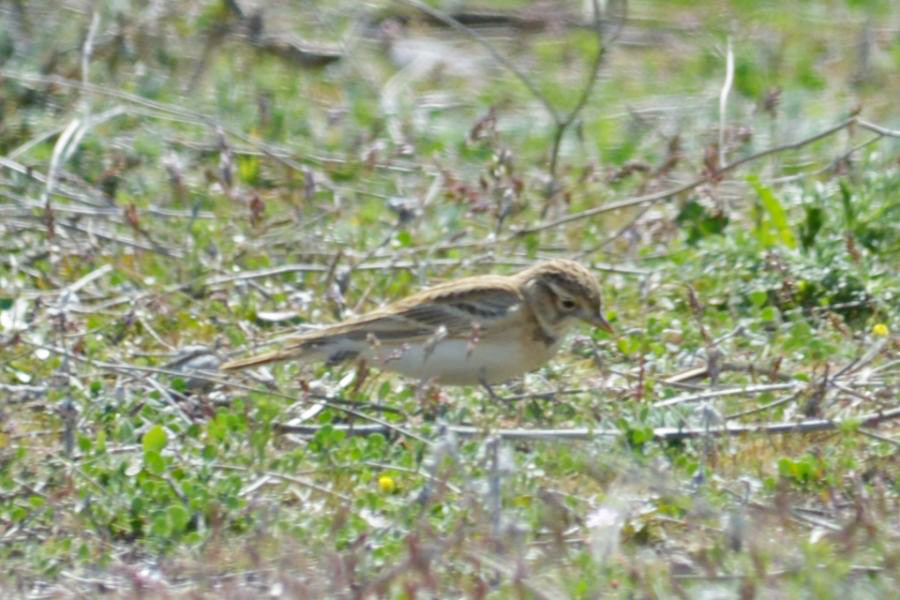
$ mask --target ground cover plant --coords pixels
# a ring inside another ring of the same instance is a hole
[[[0,592],[5,597],[202,597],[887,598],[900,586],[900,490],[898,460],[900,329],[900,14],[891,2],[473,2],[37,2],[0,4],[0,326]],[[279,365],[226,377],[215,370],[220,361],[260,350],[279,335],[359,314],[436,282],[479,273],[508,273],[551,256],[575,258],[599,275],[614,335],[581,327],[549,365],[496,389],[500,401],[477,387],[443,388],[382,373],[374,366]]]

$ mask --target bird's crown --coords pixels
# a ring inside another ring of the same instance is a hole
[[[537,281],[574,296],[578,296],[593,305],[599,305],[601,301],[601,292],[600,287],[594,275],[586,268],[577,262],[564,259],[556,259],[540,263],[520,273],[523,282]]]

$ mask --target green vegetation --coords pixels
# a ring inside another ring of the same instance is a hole
[[[244,1],[61,3],[38,0],[0,5],[0,240],[0,593],[5,597],[312,597],[657,598],[680,597],[887,598],[900,587],[900,428],[900,146],[898,9],[893,2],[631,2],[624,27],[616,12],[600,37],[591,28],[590,2],[429,2],[472,26],[474,38],[405,2],[267,2],[258,14]],[[338,321],[442,280],[478,273],[509,273],[540,258],[573,256],[599,273],[616,336],[581,328],[547,367],[496,390],[503,403],[474,388],[439,388],[356,367],[288,364],[228,377],[198,372],[301,326]],[[804,423],[794,430],[720,435],[722,428]],[[735,67],[723,119],[719,109],[729,46]],[[583,106],[578,103],[602,49],[598,75]]]

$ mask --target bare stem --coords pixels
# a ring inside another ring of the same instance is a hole
[[[746,164],[767,156],[789,150],[795,150],[846,129],[855,124],[888,137],[900,137],[900,132],[880,127],[861,120],[855,116],[818,133],[797,141],[776,146],[754,153],[723,166],[714,173],[708,174],[674,188],[640,196],[628,198],[568,215],[564,217],[517,231],[515,235],[524,235],[539,232],[582,219],[628,207],[662,201],[698,187]]]
[[[842,420],[822,419],[811,419],[795,422],[775,422],[756,425],[740,425],[726,424],[720,427],[679,428],[671,427],[662,427],[653,429],[653,436],[656,441],[675,441],[708,436],[717,437],[757,434],[769,435],[778,434],[807,433],[839,429],[850,423],[856,423],[861,427],[867,427],[900,417],[900,407],[891,410],[878,412]],[[566,429],[501,429],[493,430],[471,426],[446,426],[446,432],[462,437],[474,437],[495,436],[510,440],[573,440],[589,441],[604,437],[615,437],[623,435],[622,430],[614,429],[572,428]],[[390,433],[381,425],[327,425],[331,429],[344,431],[349,434],[362,435],[381,434]],[[321,426],[310,425],[292,426],[280,425],[279,432],[312,435],[318,432]]]

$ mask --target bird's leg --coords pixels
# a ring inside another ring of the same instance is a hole
[[[492,387],[483,379],[479,380],[480,385],[484,388],[490,397],[495,400],[500,400],[500,399],[493,390]]]
[[[479,379],[480,385],[484,388],[488,395],[490,399],[497,402],[501,402],[509,407],[512,407],[512,402],[508,399],[500,396],[495,393],[491,385],[487,383],[483,377]]]

